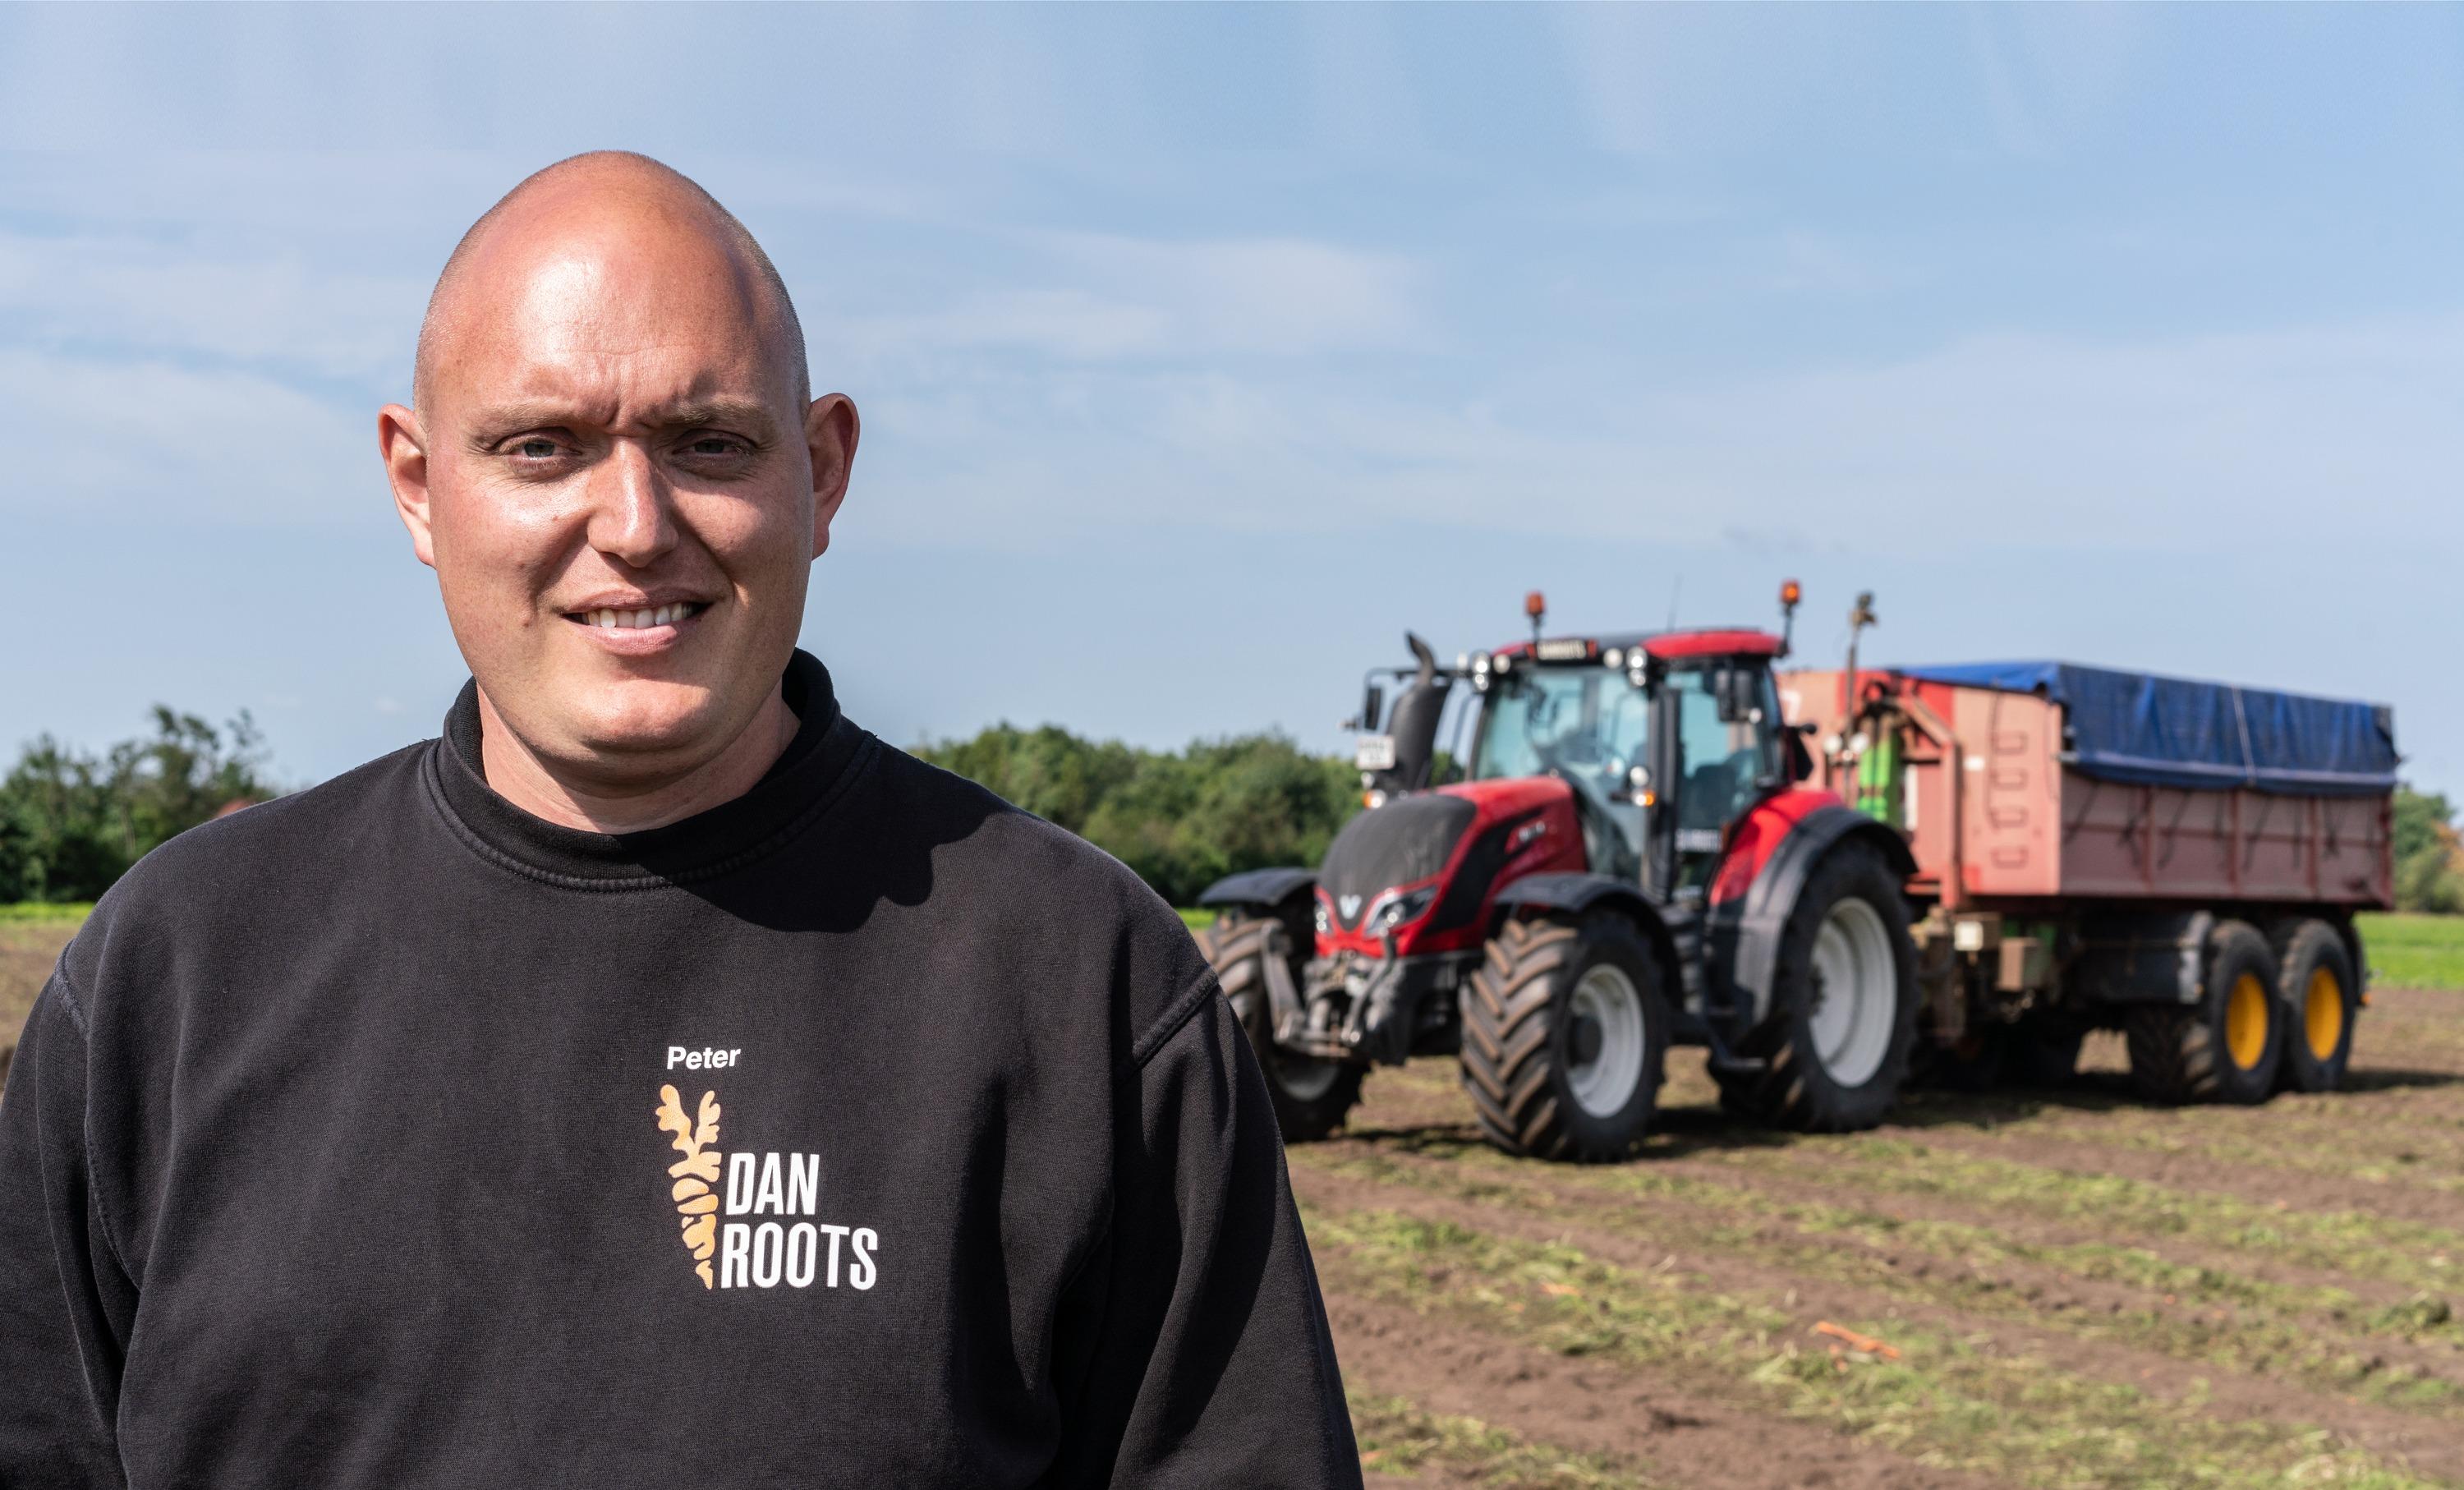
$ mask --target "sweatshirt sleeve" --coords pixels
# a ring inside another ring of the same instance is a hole
[[[1122,1081],[1112,1229],[1070,1300],[1076,1326],[1065,1332],[1061,1365],[1075,1368],[1080,1390],[1064,1395],[1064,1447],[1049,1483],[1241,1487],[1244,1490],[1307,1490],[1361,1484],[1357,1457],[1320,1291],[1288,1183],[1269,1096],[1231,1010],[1207,977],[1197,1009]]]
[[[71,990],[57,974],[34,1003],[0,1097],[0,1485],[73,1490],[123,1485],[114,1433],[121,1366],[137,1294],[104,1237],[88,1167],[87,1041]]]

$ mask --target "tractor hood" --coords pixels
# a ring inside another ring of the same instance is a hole
[[[1329,846],[1318,880],[1328,901],[1332,924],[1349,932],[1359,930],[1370,908],[1387,890],[1427,880],[1440,873],[1479,815],[1473,802],[1452,795],[1427,793],[1400,797],[1351,820]]]
[[[1346,952],[1382,955],[1391,931],[1397,955],[1477,950],[1482,943],[1490,904],[1499,887],[1523,873],[1585,868],[1585,851],[1571,787],[1550,777],[1461,783],[1397,798],[1350,821],[1331,845],[1319,872],[1320,955]]]

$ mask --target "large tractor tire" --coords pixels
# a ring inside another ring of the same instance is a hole
[[[1269,958],[1278,961],[1298,987],[1307,957],[1296,951],[1285,918],[1272,915],[1246,916],[1234,909],[1199,933],[1198,940],[1252,1046],[1268,1089],[1281,1134],[1287,1143],[1318,1141],[1336,1131],[1359,1098],[1365,1069],[1351,1063],[1330,1061],[1282,1050],[1272,1041],[1273,1015],[1267,985]]]
[[[2304,919],[2280,929],[2274,944],[2277,956],[2277,984],[2289,1020],[2277,1082],[2282,1088],[2305,1092],[2328,1092],[2340,1086],[2350,1058],[2360,1001],[2359,982],[2347,944],[2335,927],[2321,920]]]
[[[1840,1132],[1868,1128],[1880,1123],[1897,1100],[1909,1069],[1920,1009],[1915,953],[1900,879],[1876,849],[1852,840],[1834,848],[1810,875],[1783,930],[1768,1015],[1739,1053],[1760,1062],[1759,1068],[1720,1078],[1723,1105],[1734,1113],[1773,1126],[1804,1131]]]
[[[1533,1157],[1593,1163],[1622,1158],[1641,1140],[1653,1115],[1670,1027],[1655,955],[1640,931],[1622,915],[1601,914],[1581,921],[1508,920],[1490,943],[1463,997],[1461,1069],[1485,1136],[1506,1151]]]
[[[2278,994],[2277,954],[2265,937],[2247,922],[2219,923],[2209,940],[2203,997],[2193,1005],[2145,1005],[2130,1009],[2125,1025],[2132,1083],[2146,1100],[2172,1105],[2211,1102],[2252,1105],[2265,1101],[2274,1091],[2286,1035],[2284,1008]]]

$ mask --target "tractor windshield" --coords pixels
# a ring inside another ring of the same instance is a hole
[[[1631,769],[1647,763],[1648,697],[1621,672],[1599,667],[1534,667],[1494,679],[1485,698],[1474,749],[1471,777],[1483,779],[1555,775],[1573,785],[1593,845],[1594,864],[1613,873],[1639,864],[1643,831],[1643,810],[1632,800]]]

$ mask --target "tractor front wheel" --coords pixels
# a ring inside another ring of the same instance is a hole
[[[1853,841],[1834,848],[1809,877],[1783,930],[1769,1012],[1741,1053],[1759,1060],[1759,1068],[1720,1078],[1723,1102],[1731,1111],[1768,1124],[1806,1131],[1851,1131],[1874,1127],[1893,1107],[1908,1072],[1920,1006],[1915,971],[1916,958],[1900,881],[1879,852]]]
[[[1461,1069],[1485,1136],[1506,1151],[1540,1158],[1598,1161],[1621,1158],[1642,1138],[1652,1117],[1669,1029],[1653,951],[1633,923],[1612,913],[1582,921],[1513,920],[1502,926],[1463,997]]]
[[[1273,915],[1244,916],[1233,910],[1199,933],[1198,940],[1251,1045],[1265,1080],[1282,1137],[1287,1143],[1317,1141],[1334,1132],[1359,1099],[1364,1071],[1358,1064],[1311,1057],[1280,1049],[1272,1040],[1273,1013],[1268,988],[1270,958],[1299,986],[1306,959],[1296,952],[1284,918]]]

